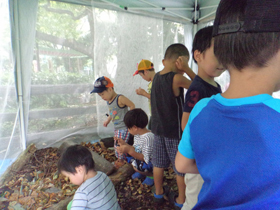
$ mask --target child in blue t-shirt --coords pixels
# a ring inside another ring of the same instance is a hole
[[[214,52],[217,58],[230,73],[230,85],[225,92],[200,101],[195,106],[190,115],[181,140],[175,163],[178,171],[184,173],[200,173],[204,181],[203,185],[198,197],[198,201],[193,209],[228,209],[243,210],[270,209],[275,210],[280,208],[280,144],[279,140],[280,132],[280,100],[271,96],[273,92],[280,90],[280,1],[264,0],[260,1],[252,0],[221,0],[217,12],[213,28],[214,44]]]

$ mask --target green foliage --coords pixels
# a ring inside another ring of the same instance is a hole
[[[0,137],[6,137],[11,135],[14,124],[14,122],[10,122],[6,121],[4,123],[3,121],[0,125]],[[18,135],[19,133],[18,129],[17,131],[16,129],[14,135]]]
[[[92,74],[91,76],[84,74],[68,72],[64,71],[56,73],[57,72],[53,72],[43,71],[41,72],[33,73],[32,76],[31,84],[33,85],[38,84],[36,85],[53,84],[83,84],[92,83],[94,79]]]
[[[79,16],[86,8],[85,6],[81,6],[70,4],[52,1],[45,0],[41,0],[39,3],[38,11],[37,30],[46,33],[52,32],[52,35],[59,37],[62,37],[68,39],[78,39],[80,35],[78,28],[81,23],[82,19],[76,19],[75,17]]]
[[[77,128],[91,126],[97,126],[97,122],[96,119],[93,114],[85,114],[87,115],[76,116],[72,116],[61,118],[40,119],[36,119],[32,120],[29,121],[29,133],[33,133],[44,132],[49,131],[62,129]]]

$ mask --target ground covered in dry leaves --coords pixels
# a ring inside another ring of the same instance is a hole
[[[78,187],[71,184],[68,179],[57,173],[57,163],[59,156],[57,148],[47,148],[45,149],[37,150],[30,160],[16,176],[4,186],[0,186],[0,209],[15,210],[29,209],[32,210],[41,210],[49,208],[68,197],[73,195]],[[132,180],[129,176],[126,181],[115,186],[118,196],[119,204],[123,210],[136,210],[141,209],[145,210],[152,209],[173,209],[172,207],[167,201],[161,205],[157,205],[153,203],[152,187],[149,187],[140,183],[144,180]],[[98,153],[106,159],[111,162],[115,161],[114,151],[100,146],[98,143],[93,144],[87,143],[88,144],[83,143],[81,144]],[[170,168],[165,171],[165,177],[164,184],[169,185],[172,189],[177,191],[175,176],[173,170]]]

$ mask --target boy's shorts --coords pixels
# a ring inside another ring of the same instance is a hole
[[[123,139],[126,143],[128,143],[130,135],[130,132],[129,134],[128,129],[125,129],[121,130],[115,130],[114,133],[114,137],[115,137]],[[122,155],[117,152],[116,147],[118,146],[118,142],[117,144],[116,140],[114,140],[114,144],[115,154],[118,159],[124,159],[125,161],[125,155]]]
[[[175,167],[175,158],[178,150],[178,146],[180,141],[179,139],[172,139],[164,137],[159,137],[161,136],[154,135],[154,141],[153,150],[152,155],[153,153],[152,159],[152,163],[154,167],[163,168],[168,168],[171,162],[173,166],[173,169],[177,175],[182,176],[184,176],[184,174],[178,172]]]
[[[142,172],[153,172],[153,166],[151,162],[151,160],[148,164],[143,161],[138,160],[132,157],[128,157],[130,158],[127,158],[127,162],[132,164],[132,166],[136,168],[138,170]]]

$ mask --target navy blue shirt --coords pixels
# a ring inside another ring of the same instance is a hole
[[[212,96],[213,95],[217,95],[215,94],[221,93],[221,88],[219,84],[217,82],[217,87],[214,86],[208,83],[202,79],[197,75],[196,75],[189,88],[185,96],[185,100],[183,112],[188,112],[190,113],[196,103],[203,98],[207,98]]]

